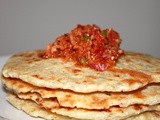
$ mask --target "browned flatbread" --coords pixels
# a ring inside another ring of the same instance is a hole
[[[152,110],[159,111],[160,111],[160,104],[155,105],[151,106],[141,105],[135,105],[124,108],[117,107],[113,107],[109,109],[105,110],[89,110],[85,109],[71,108],[73,109],[68,108],[54,107],[50,106],[50,107],[46,104],[41,104],[41,102],[39,101],[37,101],[38,104],[47,110],[48,110],[54,113],[63,115],[64,116],[68,116],[72,118],[80,119],[97,120],[112,120],[125,119],[132,116],[137,115],[144,112],[149,111],[154,111]],[[17,101],[21,99],[18,98],[14,95],[10,94],[8,97],[9,102],[12,102],[12,104],[15,104],[11,101],[14,100],[15,102],[15,98]],[[24,101],[23,103],[28,101],[28,100],[32,100],[32,98],[27,98],[29,99],[27,100],[23,100],[23,98],[21,95],[22,99],[20,100]],[[53,101],[49,101],[52,102],[49,104],[52,104]],[[24,95],[24,99],[26,99],[25,97]],[[27,108],[29,109],[29,105]]]
[[[42,98],[46,99],[47,98],[54,99],[59,103],[51,105],[53,106],[57,105],[57,106],[61,105],[60,106],[73,108],[75,107],[79,108],[92,109],[107,109],[112,106],[116,106],[117,105],[121,107],[127,107],[130,105],[137,104],[152,105],[160,103],[160,84],[152,84],[145,87],[141,89],[135,91],[123,93],[123,92],[116,93],[112,92],[98,92],[83,94],[85,93],[78,93],[71,91],[67,90],[53,89],[43,88],[31,85],[20,80],[12,78],[6,78],[2,77],[2,81],[6,89],[10,90],[11,91],[22,96],[26,96],[27,97],[25,93],[31,93],[27,96],[34,98],[41,101],[42,104],[43,102]]]
[[[79,119],[72,118],[65,116],[59,115],[55,113],[50,112],[49,110],[45,110],[45,109],[39,106],[33,102],[32,101],[20,99],[12,95],[11,94],[8,98],[8,100],[11,104],[17,108],[22,110],[26,112],[28,114],[34,117],[40,117],[45,119],[62,120],[81,120]],[[130,117],[126,119],[122,119],[125,120],[159,120],[160,118],[160,112],[156,111],[147,111],[149,112],[144,112],[140,114],[133,116]]]
[[[29,100],[24,100],[20,99],[14,95],[12,94],[11,94],[7,96],[7,100],[15,107],[20,110],[22,110],[26,112],[28,114],[33,117],[38,117],[43,118],[49,120],[78,120],[80,119],[76,119],[65,116],[59,115],[43,108],[39,106],[35,103]]]
[[[72,90],[76,92],[81,92],[86,93],[98,91],[111,91],[115,92],[126,91],[130,91],[135,90],[144,86],[150,83],[156,83],[160,82],[160,60],[148,55],[141,54],[137,53],[126,52],[124,56],[119,59],[116,66],[107,70],[103,72],[99,72],[88,68],[81,68],[77,66],[72,62],[64,62],[61,58],[42,59],[41,55],[45,52],[43,51],[33,51],[15,55],[10,58],[5,65],[2,71],[3,76],[6,77],[18,78],[33,85],[41,87],[45,87],[53,89],[67,89]]]

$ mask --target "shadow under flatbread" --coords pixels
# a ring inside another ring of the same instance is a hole
[[[1,116],[0,115],[0,120],[8,120],[10,119],[5,118]]]
[[[7,91],[4,85],[2,84],[0,89],[4,92],[7,93]]]

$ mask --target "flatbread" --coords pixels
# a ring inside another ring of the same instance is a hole
[[[81,120],[79,119],[70,118],[68,117],[59,115],[55,113],[53,113],[49,111],[44,109],[33,102],[28,100],[24,100],[20,99],[15,96],[11,94],[7,97],[7,98],[10,103],[18,109],[25,111],[26,113],[34,117],[39,117],[50,120],[52,119],[57,120]],[[138,115],[132,116],[126,119],[123,120],[156,120],[160,119],[160,112],[156,111],[148,111],[150,112],[145,112]]]
[[[150,112],[145,112],[138,115],[134,116],[131,117],[126,119],[127,120],[160,120],[160,112],[158,111],[148,111]]]
[[[61,115],[68,116],[74,118],[80,119],[97,120],[110,120],[125,119],[134,115],[137,115],[146,111],[154,111],[152,110],[160,111],[160,104],[155,105],[151,106],[139,105],[135,105],[127,107],[128,108],[113,107],[107,110],[90,110],[84,109],[72,108],[74,109],[68,108],[62,108],[54,107],[56,108],[49,107],[49,109],[47,105],[47,107],[43,104],[40,105],[45,108],[45,109],[54,113],[56,113]],[[8,98],[9,101],[12,101],[9,99],[19,99],[16,96],[12,95],[11,94]],[[26,100],[21,99],[21,100],[26,101]],[[30,97],[29,101],[31,99]],[[29,108],[29,105],[28,106]]]
[[[53,89],[49,89],[37,87],[22,81],[18,79],[10,78],[6,78],[2,77],[2,81],[6,89],[12,91],[17,94],[23,93],[32,93],[31,96],[36,96],[35,99],[39,100],[43,98],[55,98],[60,105],[60,106],[73,108],[75,107],[79,108],[94,109],[107,109],[112,106],[116,106],[117,105],[121,107],[128,107],[129,105],[138,104],[152,105],[160,103],[160,84],[152,84],[138,90],[130,92],[125,92],[127,93],[121,92],[117,93],[111,92],[98,92],[83,94],[85,93],[78,93],[71,91],[67,90]],[[24,94],[25,97],[26,94]]]
[[[7,100],[15,107],[20,110],[22,110],[28,114],[33,117],[38,117],[50,120],[79,120],[81,119],[76,119],[60,115],[53,113],[50,111],[48,111],[43,108],[39,106],[35,103],[29,100],[24,100],[20,99],[14,95],[13,94],[9,94],[7,97]]]
[[[150,83],[156,83],[160,82],[160,60],[155,58],[148,55],[141,54],[137,53],[126,52],[124,56],[119,59],[116,66],[109,69],[103,72],[99,72],[88,68],[76,66],[73,62],[66,62],[60,58],[42,59],[41,55],[45,52],[43,51],[33,51],[15,55],[10,58],[5,65],[2,71],[3,76],[5,77],[18,78],[33,85],[41,87],[45,87],[53,89],[66,89],[71,90],[77,92],[81,92],[86,93],[100,91],[111,91],[115,92],[126,91],[130,91],[135,90],[144,86]]]

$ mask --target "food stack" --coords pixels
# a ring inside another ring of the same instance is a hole
[[[85,57],[85,64],[86,63],[84,67],[76,63],[73,59],[68,61],[65,60],[61,57],[53,57],[45,58],[41,56],[46,56],[46,51],[42,50],[37,50],[14,55],[7,62],[4,66],[2,72],[2,82],[4,86],[8,91],[7,100],[14,106],[18,109],[25,111],[28,114],[34,117],[40,117],[45,119],[62,120],[122,120],[145,120],[149,118],[152,119],[160,119],[160,59],[155,58],[149,55],[145,54],[130,52],[125,52],[116,60],[116,64],[114,66],[105,68],[101,69],[102,64],[96,69],[92,69],[92,67],[88,67],[89,61],[87,57]],[[51,48],[51,45],[48,47]]]

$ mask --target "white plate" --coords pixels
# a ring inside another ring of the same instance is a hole
[[[39,118],[35,118],[31,117],[23,112],[24,111],[18,110],[8,103],[5,98],[6,96],[6,92],[2,85],[1,80],[0,83],[0,120],[43,120]],[[1,56],[0,59],[0,72],[3,66],[6,62],[7,60],[10,56]]]

